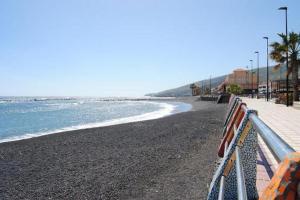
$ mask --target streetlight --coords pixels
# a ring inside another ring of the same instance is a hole
[[[210,74],[209,84],[210,92],[210,96],[211,94],[211,76]]]
[[[246,67],[247,71],[246,69],[246,86],[245,89],[246,87],[248,91],[249,89],[249,78],[248,65]],[[248,96],[248,92],[247,90],[247,94]]]
[[[269,61],[268,46],[269,46],[268,41],[269,38],[267,37],[263,37],[263,39],[266,39],[267,43],[267,89],[266,93],[267,97],[266,96],[268,102],[269,98]]]
[[[256,51],[253,53],[257,54],[257,99],[259,99],[259,51]]]
[[[287,96],[286,105],[288,108],[289,92],[289,81],[288,66],[288,28],[287,13],[288,8],[286,7],[281,7],[277,9],[279,10],[283,10],[285,11],[286,27],[285,25],[286,31],[286,46],[287,44],[286,53],[286,71],[287,69],[286,74],[286,88]]]
[[[253,90],[253,60],[251,60],[253,59],[249,60],[251,64],[251,97],[253,98],[254,97]]]

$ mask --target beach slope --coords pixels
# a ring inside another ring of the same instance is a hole
[[[225,112],[225,105],[218,105],[213,103],[191,100],[187,102],[193,104],[193,110],[159,119],[118,125],[59,133],[30,139],[0,144],[0,199],[205,199],[217,157],[217,147],[220,141],[222,124]]]

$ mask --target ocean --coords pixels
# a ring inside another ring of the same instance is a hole
[[[185,103],[163,100],[165,101],[153,100],[145,98],[132,99],[126,98],[94,98],[44,97],[0,97],[0,143],[30,138],[44,135],[72,130],[113,125],[117,124],[154,119],[180,112],[184,112],[190,110],[192,106]]]

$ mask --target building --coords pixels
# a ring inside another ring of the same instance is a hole
[[[247,70],[240,68],[237,69],[232,72],[234,73],[229,74],[226,78],[224,82],[221,84],[220,88],[223,88],[225,84],[227,88],[228,86],[232,84],[236,84],[238,85],[243,89],[245,93],[249,93],[253,90],[257,90],[257,76],[256,71],[252,70],[252,77],[251,74],[251,70]]]

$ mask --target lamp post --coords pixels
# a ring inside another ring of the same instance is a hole
[[[256,51],[253,53],[257,54],[257,99],[259,99],[259,51]]]
[[[267,85],[266,98],[268,102],[269,100],[269,60],[268,45],[269,47],[268,40],[270,38],[266,37],[263,37],[263,39],[266,39],[267,43]]]
[[[251,64],[251,97],[254,98],[253,89],[253,60],[251,60],[253,59],[249,60]]]
[[[246,87],[248,91],[249,89],[249,77],[248,66],[246,66],[246,70],[247,68],[246,73],[246,86],[245,89]],[[248,96],[248,92],[247,90],[247,94]]]
[[[286,90],[287,96],[286,104],[287,108],[289,104],[288,105],[289,95],[289,81],[288,66],[289,62],[288,64],[288,28],[287,13],[288,8],[286,7],[281,7],[277,9],[280,10],[284,10],[285,12],[285,17],[286,25],[285,23],[286,33],[286,41],[287,45],[286,52],[286,71],[287,69],[286,74]]]
[[[210,92],[210,96],[211,94],[211,76],[210,74],[209,84]]]

